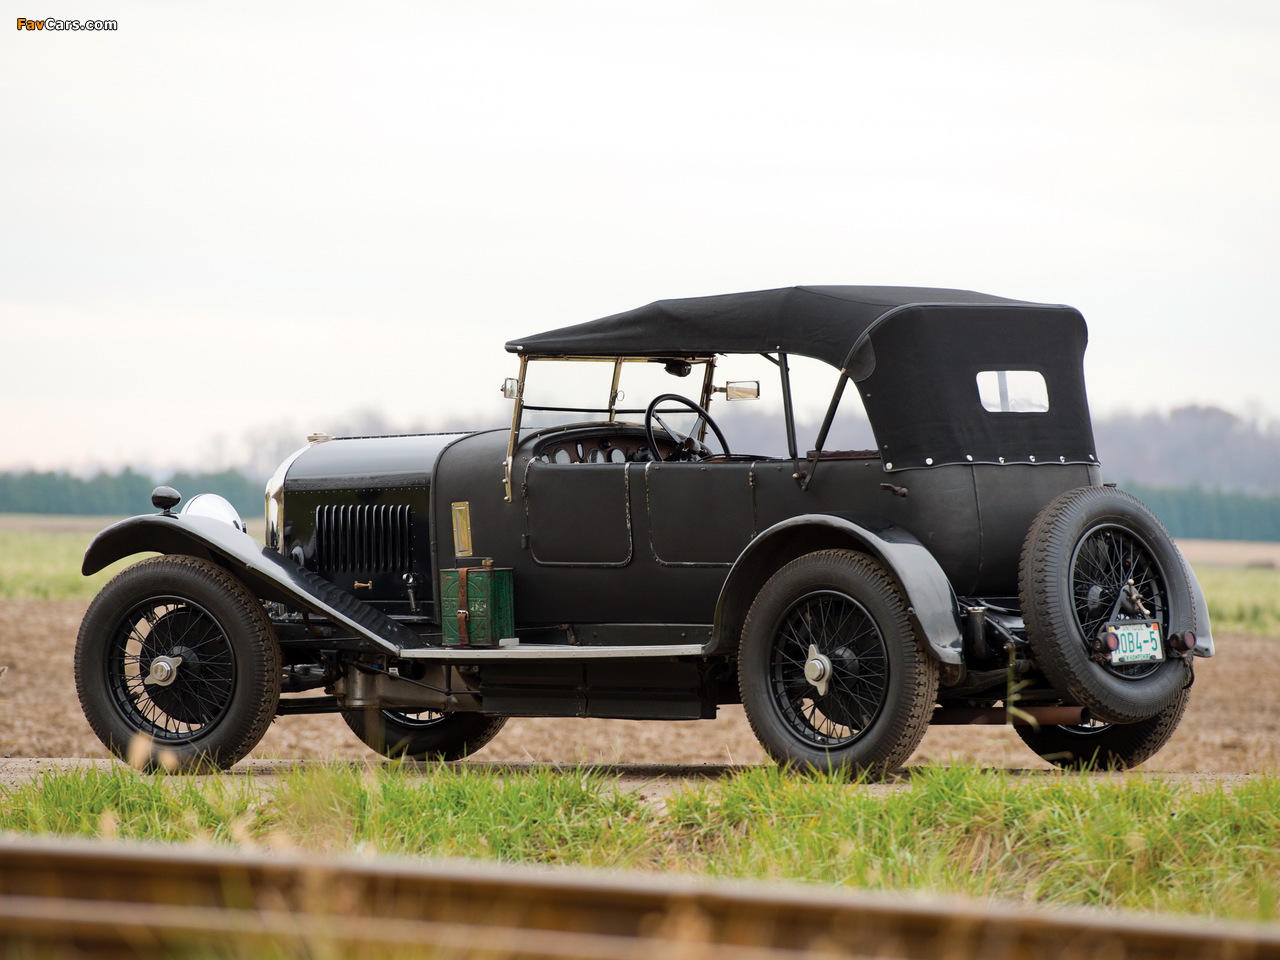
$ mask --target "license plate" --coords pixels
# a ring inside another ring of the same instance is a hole
[[[1112,664],[1127,664],[1165,660],[1163,645],[1158,624],[1138,621],[1108,624],[1105,630],[1117,638],[1117,647],[1111,651],[1110,657]]]

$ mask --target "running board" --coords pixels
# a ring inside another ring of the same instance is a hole
[[[468,663],[493,660],[549,660],[579,659],[586,660],[652,658],[665,658],[685,656],[701,656],[704,651],[704,644],[626,645],[613,646],[523,643],[513,643],[509,645],[485,648],[471,647],[424,647],[400,649],[398,657],[405,660],[451,661]]]

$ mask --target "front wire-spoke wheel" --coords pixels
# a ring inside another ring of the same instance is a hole
[[[119,621],[107,641],[105,660],[107,684],[114,706],[139,731],[162,743],[187,744],[218,723],[225,715],[231,703],[237,664],[235,650],[225,628],[205,607],[187,597],[178,595],[157,595],[135,605]]]
[[[899,587],[873,559],[853,551],[827,550],[805,555],[783,566],[764,586],[749,612],[739,654],[739,684],[745,711],[758,740],[781,763],[802,768],[865,771],[882,774],[903,765],[925,733],[936,698],[939,668],[913,631]]]
[[[121,572],[103,588],[87,610],[77,640],[74,671],[82,709],[95,732],[112,753],[150,769],[161,767],[177,770],[229,767],[253,749],[265,733],[275,715],[281,684],[280,650],[272,628],[258,600],[230,573],[207,561],[180,555],[147,559]]]

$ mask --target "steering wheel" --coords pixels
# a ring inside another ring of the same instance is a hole
[[[646,441],[655,459],[661,459],[655,439],[654,426],[655,421],[677,444],[677,450],[664,459],[670,461],[696,461],[712,456],[711,450],[697,439],[703,425],[709,426],[715,435],[725,456],[731,455],[727,443],[721,430],[706,410],[686,397],[669,393],[659,395],[653,399],[646,409],[644,423]],[[673,429],[664,421],[657,411],[659,404],[670,401],[681,404],[697,415],[697,419],[687,434]]]

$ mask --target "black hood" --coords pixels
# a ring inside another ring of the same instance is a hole
[[[285,491],[292,492],[369,487],[408,487],[429,485],[436,460],[442,450],[468,433],[442,433],[399,436],[342,438],[313,443],[292,462],[285,479]]]

